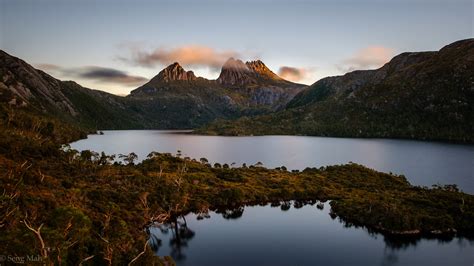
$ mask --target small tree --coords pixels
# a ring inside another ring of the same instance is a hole
[[[85,162],[93,162],[97,161],[99,157],[98,153],[93,151],[87,150],[83,150],[82,152],[81,150],[80,156],[81,160]]]
[[[110,156],[105,154],[105,152],[101,152],[101,154],[97,162],[99,166],[100,165],[109,165],[113,163],[115,159],[115,155],[110,155]]]
[[[152,159],[159,156],[161,154],[155,151],[151,151],[153,152],[150,152],[147,156],[148,159]]]
[[[119,157],[121,159],[125,162],[128,164],[126,165],[134,165],[134,161],[138,159],[138,155],[133,152],[131,153],[127,154],[129,155],[120,154]]]

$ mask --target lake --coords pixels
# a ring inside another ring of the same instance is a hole
[[[187,214],[184,220],[179,218],[176,230],[174,225],[150,228],[151,237],[150,242],[158,256],[171,255],[179,265],[205,265],[209,266],[232,265],[398,265],[472,265],[474,261],[474,241],[458,238],[440,240],[434,239],[389,239],[379,234],[369,233],[366,229],[347,226],[343,223],[330,217],[329,212],[330,207],[327,201],[322,211],[313,205],[306,205],[298,209],[294,207],[284,212],[279,207],[259,206],[241,208],[236,215],[226,215],[210,212],[210,219],[197,220],[197,214]]]
[[[325,203],[322,211],[312,204],[283,211],[279,206],[250,206],[222,213],[210,212],[210,218],[200,219],[203,215],[189,214],[173,224],[150,228],[150,243],[158,256],[171,255],[179,265],[388,265],[472,265],[474,261],[474,242],[459,238],[449,239],[413,239],[388,238],[360,227],[353,227],[329,216],[330,203]],[[230,137],[189,135],[182,131],[136,130],[121,131],[104,131],[104,135],[90,135],[87,139],[72,143],[71,147],[80,150],[88,149],[109,154],[127,154],[134,151],[142,160],[152,151],[175,153],[180,150],[182,155],[198,159],[205,156],[211,164],[216,162],[240,165],[244,163],[250,165],[259,162],[270,168],[285,165],[289,170],[355,162],[382,171],[406,175],[410,182],[417,185],[446,184],[456,183],[464,191],[474,194],[474,146],[420,141],[381,139],[361,139],[291,136]]]
[[[152,151],[175,153],[179,150],[186,156],[198,159],[205,156],[211,164],[215,162],[233,164],[239,166],[245,163],[249,165],[262,162],[264,166],[271,168],[285,166],[290,170],[295,169],[302,170],[307,167],[316,167],[339,164],[344,164],[352,161],[383,172],[389,172],[405,175],[412,184],[428,186],[435,184],[457,184],[461,190],[474,195],[474,145],[465,145],[445,143],[407,140],[338,138],[295,136],[261,136],[239,137],[211,136],[190,135],[183,131],[141,130],[125,130],[121,131],[104,131],[104,135],[89,135],[87,139],[71,143],[71,147],[80,150],[89,149],[99,152],[104,151],[108,154],[127,154],[131,152],[137,153],[140,159],[144,159]]]

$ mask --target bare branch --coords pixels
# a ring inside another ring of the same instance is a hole
[[[145,253],[147,249],[148,241],[145,241],[145,243],[143,251],[138,254],[135,258],[130,261],[128,265],[130,266],[131,265],[137,260],[144,254],[145,254]]]
[[[79,266],[82,266],[84,262],[88,261],[95,257],[95,255],[91,255],[91,256],[84,258],[81,262],[80,264],[79,262]]]
[[[28,229],[34,233],[37,239],[40,243],[41,249],[40,251],[43,258],[47,258],[48,256],[48,252],[45,245],[44,241],[41,235],[41,230],[44,224],[42,224],[36,229],[35,229],[31,226],[27,220],[27,215],[23,221],[22,221]]]

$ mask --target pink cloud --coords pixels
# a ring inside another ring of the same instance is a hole
[[[219,51],[210,47],[198,45],[189,45],[170,49],[164,48],[159,48],[152,51],[145,51],[142,49],[136,47],[132,50],[132,54],[130,58],[121,58],[124,60],[133,64],[148,67],[153,67],[159,64],[165,65],[177,62],[183,65],[194,66],[204,66],[219,69],[230,57],[239,57],[240,54],[231,50]]]
[[[279,68],[278,75],[283,78],[290,81],[298,82],[307,78],[309,74],[310,70],[303,68],[298,68],[286,66],[283,66]]]
[[[358,51],[351,57],[343,61],[342,66],[338,67],[347,71],[366,69],[371,69],[380,67],[386,63],[392,58],[394,54],[394,50],[383,46],[369,46]]]

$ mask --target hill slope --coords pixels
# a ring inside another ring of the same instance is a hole
[[[232,135],[289,134],[328,136],[407,138],[468,142],[474,142],[474,38],[453,43],[436,52],[403,53],[395,57],[388,63],[377,70],[355,71],[342,76],[324,78],[296,95],[283,111],[250,119],[246,117],[233,121],[217,121],[197,131],[201,133]]]
[[[24,110],[50,117],[58,118],[64,121],[88,128],[112,129],[138,128],[143,126],[141,115],[128,108],[123,98],[100,91],[93,90],[85,88],[72,81],[61,81],[54,78],[40,70],[34,68],[22,60],[12,56],[0,50],[0,103],[6,104],[14,108],[20,108]]]

